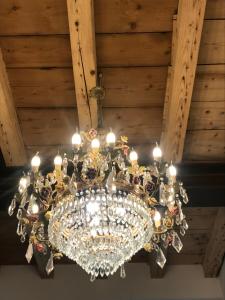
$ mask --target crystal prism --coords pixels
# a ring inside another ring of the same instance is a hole
[[[123,264],[120,269],[120,277],[124,279],[126,276],[125,268]]]
[[[26,258],[28,263],[30,263],[31,260],[33,256],[33,244],[31,243],[29,243],[26,254],[25,255]]]
[[[50,257],[46,266],[46,271],[48,275],[54,270],[53,255],[53,254],[51,251]]]
[[[183,226],[185,230],[188,230],[189,227],[187,222],[185,218],[183,221]]]
[[[179,253],[181,250],[183,246],[183,245],[177,233],[175,232],[174,231],[172,237],[173,237],[172,241],[172,245],[177,252]]]
[[[164,269],[163,268],[166,262],[166,258],[161,248],[159,248],[155,251],[157,251],[156,262],[160,267],[160,268]]]

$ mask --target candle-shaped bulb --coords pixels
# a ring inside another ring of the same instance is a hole
[[[74,135],[73,133],[72,140],[72,145],[79,146],[80,146],[82,141],[81,138],[80,134],[79,133],[75,133]]]
[[[55,170],[57,171],[61,171],[62,161],[62,157],[58,154],[54,159]]]
[[[154,146],[153,152],[153,156],[154,160],[159,160],[162,156],[162,152],[159,146],[157,144],[155,148]]]
[[[41,161],[39,156],[38,155],[37,153],[32,159],[31,162],[32,170],[35,172],[37,172],[39,168]]]
[[[106,139],[106,143],[109,144],[114,144],[116,140],[116,138],[115,134],[111,131],[107,134]]]
[[[39,212],[39,207],[37,203],[35,201],[32,205],[31,210],[33,215],[34,214],[38,214]]]
[[[161,214],[157,211],[155,211],[154,217],[153,217],[156,228],[160,227],[161,223]]]
[[[134,162],[138,160],[138,155],[136,151],[132,150],[129,155],[130,161],[133,162]]]
[[[177,173],[177,171],[175,167],[174,165],[173,167],[172,163],[169,167],[168,172],[169,170],[169,174],[171,177],[175,177]]]
[[[99,149],[100,147],[100,143],[99,139],[96,138],[91,141],[91,145],[92,149]]]

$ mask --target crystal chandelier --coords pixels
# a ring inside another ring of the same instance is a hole
[[[187,194],[181,183],[176,180],[176,167],[163,161],[161,149],[157,146],[153,149],[154,164],[148,166],[139,166],[138,161],[138,155],[133,149],[129,149],[127,138],[123,135],[117,140],[112,130],[107,135],[98,133],[93,129],[88,132],[75,133],[72,138],[73,152],[62,157],[58,154],[54,160],[54,171],[43,176],[39,169],[41,161],[38,153],[31,159],[31,171],[23,175],[19,182],[18,193],[16,193],[8,209],[10,217],[16,208],[18,222],[17,233],[23,243],[28,236],[29,243],[25,258],[30,262],[34,252],[49,258],[45,269],[48,274],[54,269],[53,259],[59,259],[64,255],[77,263],[90,275],[92,280],[99,276],[107,276],[116,272],[120,266],[121,277],[125,277],[124,263],[129,261],[133,255],[143,248],[148,252],[156,251],[156,262],[162,269],[166,261],[163,249],[172,246],[179,253],[183,246],[176,229],[183,236],[188,227],[185,217],[182,211],[182,202],[187,203],[188,199]]]

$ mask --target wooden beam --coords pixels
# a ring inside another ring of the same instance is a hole
[[[222,207],[218,209],[218,211],[217,216],[216,216],[214,225],[209,242],[207,246],[205,256],[203,262],[203,267],[205,274],[206,277],[216,277],[218,274],[222,265],[224,256],[225,254],[225,207]]]
[[[166,104],[165,121],[165,131],[162,136],[161,143],[165,158],[177,162],[181,161],[182,157],[188,119],[191,100],[198,56],[201,35],[202,31],[206,0],[180,0],[179,2],[176,26],[174,23],[174,28],[172,61],[171,76],[169,85],[168,110]]]
[[[97,71],[96,60],[95,37],[94,17],[93,2],[92,0],[67,0],[68,17],[69,21],[70,36],[72,56],[76,95],[76,96],[80,129],[85,130],[92,128],[96,128],[98,123],[97,108],[97,100],[90,97],[90,90],[96,86]]]
[[[24,165],[26,162],[26,154],[24,145],[17,116],[10,87],[5,65],[2,54],[0,49],[0,145],[4,158],[5,162],[7,166],[15,166]]]

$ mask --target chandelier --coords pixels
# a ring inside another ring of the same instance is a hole
[[[167,261],[163,249],[172,246],[178,253],[182,248],[182,243],[177,231],[183,236],[188,228],[185,216],[182,211],[182,203],[188,203],[188,196],[181,182],[176,181],[176,168],[171,164],[164,162],[162,158],[162,153],[157,144],[153,151],[154,163],[149,166],[139,166],[138,161],[138,155],[134,150],[129,148],[127,137],[122,136],[117,140],[112,130],[108,134],[98,133],[93,129],[88,132],[76,132],[72,138],[73,151],[62,158],[59,153],[54,160],[54,170],[50,173],[43,175],[39,169],[41,162],[38,152],[31,160],[31,171],[23,175],[19,182],[18,191],[13,198],[8,210],[10,217],[16,208],[18,222],[17,233],[23,243],[28,236],[29,245],[25,256],[29,263],[35,251],[44,256],[48,256],[46,268],[47,275],[54,269],[53,260],[58,259],[65,255],[83,268],[91,277],[91,281],[100,276],[107,276],[115,273],[120,266],[120,277],[125,277],[124,263],[129,261],[133,255],[143,248],[148,252],[156,251],[156,262],[162,269]]]

